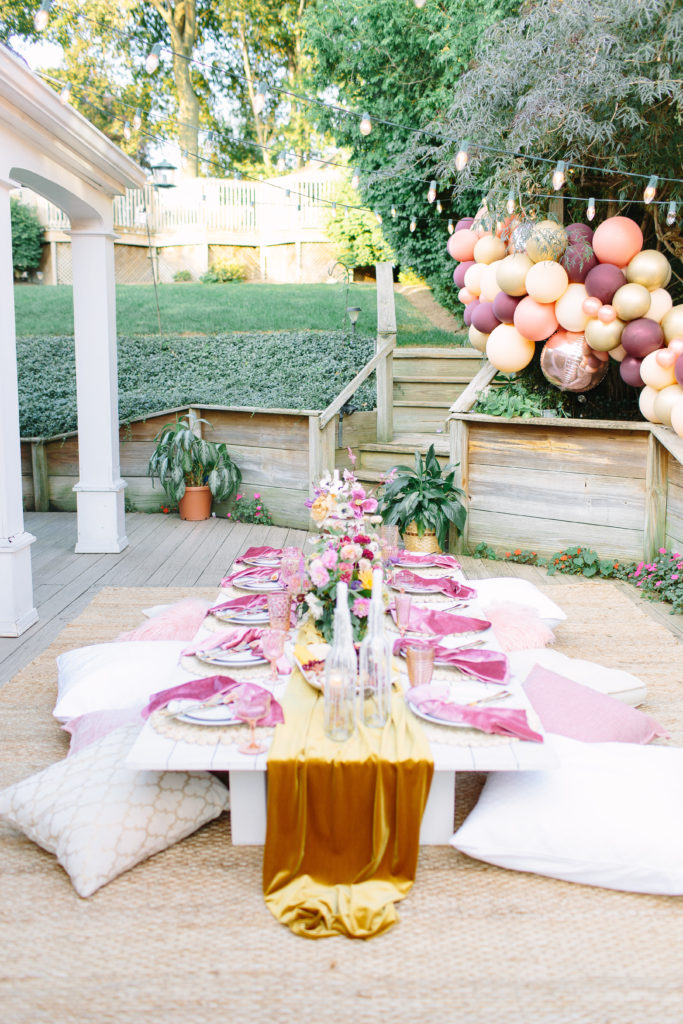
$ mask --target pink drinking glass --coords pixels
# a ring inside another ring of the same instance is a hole
[[[291,596],[289,592],[275,592],[267,595],[267,603],[269,618],[269,623],[272,630],[281,631],[288,631],[290,627],[291,601]]]
[[[274,683],[277,678],[277,662],[284,652],[284,645],[286,637],[286,631],[278,629],[266,629],[261,636],[261,645],[264,657],[266,657],[270,663],[271,667],[271,678]]]
[[[397,557],[399,546],[399,530],[397,525],[392,525],[382,524],[379,529],[379,539],[382,559],[385,564],[388,564]]]
[[[283,586],[292,593],[292,585],[296,576],[301,576],[301,564],[303,560],[303,553],[301,549],[297,547],[288,547],[284,549],[282,559],[280,565],[280,572],[279,579]]]
[[[428,684],[432,679],[434,664],[434,648],[430,646],[412,647],[407,647],[406,654],[406,660],[409,679],[412,687]]]
[[[240,752],[254,755],[265,751],[267,747],[256,740],[255,735],[255,728],[258,721],[268,715],[271,706],[272,696],[269,692],[264,690],[254,692],[248,697],[243,697],[239,703],[238,717],[249,725],[250,732],[248,741],[243,741],[238,747]]]
[[[396,617],[396,622],[402,638],[409,626],[412,602],[412,595],[401,592],[395,594],[394,598]]]

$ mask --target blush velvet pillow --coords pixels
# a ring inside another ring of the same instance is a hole
[[[185,598],[173,604],[152,609],[155,613],[147,618],[147,620],[133,630],[122,633],[116,637],[116,641],[137,641],[192,640],[201,626],[211,605],[209,601],[197,598]]]

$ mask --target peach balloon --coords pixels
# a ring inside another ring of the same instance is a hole
[[[656,350],[656,356],[659,366],[664,368],[673,367],[678,357],[677,353],[673,352],[668,349]]]
[[[452,258],[461,262],[468,261],[473,259],[474,250],[478,237],[474,231],[469,229],[460,229],[450,236],[447,243],[447,249]]]
[[[598,311],[601,307],[601,303],[599,299],[593,296],[587,296],[582,305],[583,311],[589,316],[593,317],[597,315]]]
[[[654,321],[660,324],[664,316],[673,308],[673,301],[669,293],[663,288],[659,288],[650,292],[650,298],[651,302],[650,307],[645,317]]]
[[[671,418],[673,409],[683,397],[683,388],[677,383],[659,391],[654,400],[654,412],[658,420],[667,426],[671,426]]]
[[[618,318],[614,307],[608,304],[605,304],[599,308],[597,315],[598,319],[604,324],[608,324],[613,322]]]
[[[666,342],[669,343],[674,339],[683,337],[683,303],[673,307],[670,311],[666,313],[661,322],[662,329],[663,329]]]
[[[504,258],[507,252],[506,244],[498,237],[494,235],[486,235],[479,239],[475,245],[474,250],[474,258],[477,263],[490,264]]]
[[[616,290],[612,300],[612,304],[619,318],[627,321],[644,318],[651,305],[650,292],[641,284],[629,283]]]
[[[625,267],[642,248],[643,244],[643,234],[637,223],[629,218],[618,216],[606,219],[595,231],[593,237],[592,244],[595,254],[601,263],[609,263],[619,267]]]
[[[672,410],[671,415],[671,425],[676,434],[683,439],[683,400],[677,403]]]
[[[625,349],[620,344],[616,348],[609,350],[609,356],[615,360],[615,361],[620,362],[624,359],[627,354]]]
[[[496,280],[502,291],[511,296],[518,297],[526,294],[526,276],[534,264],[526,254],[519,252],[510,255],[496,264]]]
[[[676,353],[678,355],[683,354],[683,339],[675,338],[670,341],[668,345],[669,350]]]
[[[554,304],[541,304],[528,296],[521,300],[514,312],[513,321],[515,326],[522,336],[533,341],[540,341],[546,339],[557,330],[558,322]]]
[[[471,346],[481,353],[485,353],[489,336],[489,335],[479,331],[472,325],[470,325],[468,335]]]
[[[487,301],[492,302],[496,295],[502,291],[497,282],[497,268],[501,261],[496,259],[493,263],[486,265],[480,279],[481,293],[482,298]]]
[[[568,288],[569,282],[567,273],[559,263],[551,260],[542,260],[531,267],[526,276],[526,289],[529,295],[539,303],[551,303],[557,301]]]
[[[655,411],[655,400],[660,392],[650,386],[645,386],[641,391],[638,400],[640,410],[644,418],[651,422],[661,422],[657,417]]]
[[[566,291],[555,303],[555,314],[560,325],[567,330],[574,333],[579,333],[583,332],[590,317],[583,309],[583,304],[588,298],[585,286],[581,283],[570,283]]]
[[[673,367],[661,367],[657,359],[658,352],[656,351],[647,355],[642,361],[640,365],[640,372],[643,382],[656,390],[660,390],[676,383],[676,380]]]
[[[464,287],[458,291],[458,300],[465,305],[466,305],[473,301],[477,297],[466,288]]]
[[[481,279],[484,269],[484,264],[475,263],[466,270],[464,281],[466,289],[476,297],[479,297],[481,292]]]
[[[501,324],[493,330],[489,336],[486,348],[486,354],[490,361],[500,372],[507,373],[519,372],[530,363],[535,353],[535,343],[521,335],[517,329],[511,325]]]

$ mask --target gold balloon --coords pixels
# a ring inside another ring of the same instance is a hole
[[[661,324],[667,344],[675,338],[683,337],[683,305],[676,305],[662,319]]]
[[[568,237],[563,227],[552,220],[544,220],[535,225],[532,233],[526,243],[526,253],[534,263],[546,260],[559,260],[568,245]]]
[[[683,389],[678,384],[674,384],[659,391],[654,399],[654,413],[658,420],[667,426],[671,426],[671,419],[672,411],[679,401],[683,400]]]
[[[583,334],[564,331],[559,331],[546,342],[542,350],[540,363],[542,372],[549,382],[563,391],[570,391],[574,393],[581,393],[592,389],[598,385],[607,373],[609,361],[607,356],[591,350]]]
[[[518,297],[526,294],[525,276],[533,265],[532,261],[526,254],[519,252],[508,256],[497,264],[496,279],[500,288],[508,295]]]
[[[483,353],[486,349],[486,346],[489,335],[479,331],[474,325],[470,325],[468,335],[471,346],[478,351]]]
[[[501,239],[494,235],[485,235],[478,240],[474,248],[474,258],[477,263],[484,264],[490,264],[496,261],[501,260],[506,256],[507,249],[505,244]]]
[[[630,283],[623,286],[616,291],[611,304],[621,320],[628,321],[644,317],[650,307],[651,300],[649,291],[642,284]]]
[[[635,255],[625,269],[626,278],[630,282],[640,284],[651,291],[664,286],[671,269],[668,261],[664,254],[656,250],[648,249],[640,252]]]
[[[596,318],[592,318],[587,324],[584,331],[586,340],[592,349],[599,351],[610,351],[619,347],[621,337],[625,324],[622,320],[618,319],[606,324]]]

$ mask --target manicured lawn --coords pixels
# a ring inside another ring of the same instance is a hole
[[[256,331],[337,330],[344,327],[346,305],[362,307],[356,331],[360,334],[374,336],[376,329],[376,290],[374,284],[351,284],[348,293],[339,284],[278,285],[257,283],[210,285],[188,283],[159,286],[159,299],[163,333],[223,334],[229,332]],[[15,286],[17,335],[22,336],[72,335],[73,331],[72,288],[61,286]],[[120,335],[158,334],[158,321],[152,285],[118,285],[117,290],[117,327]],[[423,345],[448,346],[462,344],[467,340],[436,328],[400,294],[395,294],[399,345]]]

